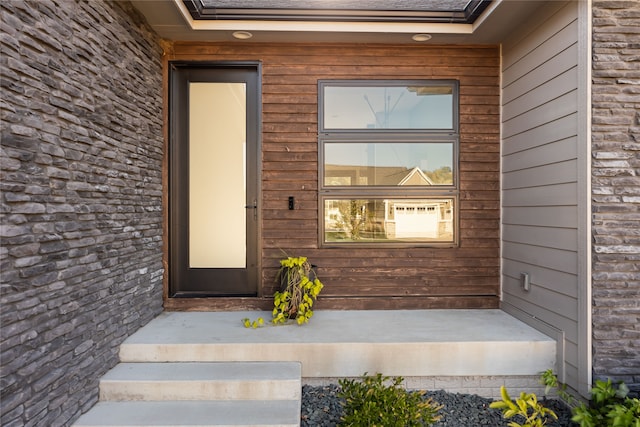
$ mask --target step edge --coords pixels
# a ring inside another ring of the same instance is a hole
[[[167,424],[164,418],[162,424],[154,424],[150,422],[154,420],[152,415],[147,424],[139,422],[139,415],[145,411],[152,411],[151,413],[160,416],[158,409],[167,408],[170,414],[179,414],[178,409],[182,409],[188,404],[190,409],[200,408],[210,412],[223,408],[227,408],[233,404],[223,401],[204,402],[196,401],[175,401],[159,402],[155,401],[149,402],[99,402],[86,413],[78,418],[72,427],[124,426],[151,426],[160,425],[164,427],[171,426],[194,426],[203,427],[209,424],[202,424],[201,419],[196,423],[188,423],[184,418],[180,419],[179,424]],[[278,422],[268,422],[262,412],[258,417],[261,422],[256,422],[254,413],[252,420],[250,411],[234,417],[238,421],[248,416],[251,422],[246,422],[230,424],[210,424],[212,426],[218,426],[273,427],[278,426],[282,427],[299,426],[300,414],[300,402],[288,400],[275,401],[255,400],[249,400],[241,402],[234,402],[234,410],[241,410],[246,407],[255,409],[256,405],[262,404],[269,408],[277,408],[278,402],[283,404],[283,408],[277,410]],[[121,411],[136,411],[132,422],[114,424],[113,417],[120,421],[127,417]],[[283,410],[291,413],[283,415]],[[228,413],[217,418],[219,419],[228,415]],[[273,410],[270,415],[276,417]]]
[[[199,379],[208,380],[234,380],[238,378],[256,381],[295,380],[301,376],[302,368],[300,361],[290,361],[280,362],[276,361],[256,362],[231,361],[217,362],[195,362],[177,361],[175,362],[121,362],[103,376],[104,380],[114,380],[132,377],[147,380],[159,378],[163,379],[170,375],[175,375],[176,378],[184,380],[195,374],[200,375]],[[250,364],[253,369],[247,370],[241,369]]]

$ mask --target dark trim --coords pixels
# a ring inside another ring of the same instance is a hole
[[[259,207],[261,199],[261,169],[260,165],[261,141],[262,92],[261,85],[262,70],[260,61],[169,61],[169,152],[169,292],[168,297],[247,296],[260,296],[262,287],[260,283],[261,259],[261,213]],[[211,72],[221,73],[236,71],[254,73],[256,78],[243,79],[247,76],[224,75],[223,81],[248,83],[247,95],[255,94],[255,109],[247,110],[248,118],[247,141],[255,141],[257,145],[252,157],[247,157],[247,173],[254,174],[246,178],[255,183],[255,199],[257,203],[255,225],[248,224],[247,239],[251,235],[255,236],[254,247],[247,243],[247,259],[249,263],[245,269],[187,269],[188,249],[186,237],[188,231],[185,227],[188,216],[188,200],[184,177],[180,177],[176,171],[187,171],[187,150],[178,146],[181,137],[187,134],[186,126],[188,122],[186,103],[189,98],[183,93],[185,81],[216,81],[217,77],[211,77]],[[217,289],[210,289],[200,284],[210,281],[212,270],[217,274]],[[252,288],[238,291],[235,284],[246,281]]]
[[[394,22],[417,23],[441,23],[472,24],[478,17],[490,4],[491,0],[471,0],[464,10],[377,10],[355,9],[310,9],[300,8],[296,9],[274,8],[220,8],[207,6],[200,0],[182,0],[194,20],[247,20],[270,21],[300,21],[357,22]]]
[[[413,138],[406,138],[404,134],[369,135],[319,134],[318,139],[318,187],[321,192],[328,193],[338,190],[346,192],[355,196],[361,195],[398,194],[399,186],[369,185],[348,185],[342,186],[336,185],[326,186],[324,176],[325,150],[326,144],[355,143],[423,143],[450,144],[453,148],[452,156],[453,180],[452,185],[445,185],[402,187],[402,195],[424,195],[426,189],[431,194],[444,195],[449,196],[459,188],[459,139],[457,135],[423,135]]]
[[[436,79],[430,80],[426,79],[386,80],[367,79],[327,80],[318,80],[318,133],[336,135],[341,133],[348,134],[361,134],[370,137],[374,134],[380,136],[387,134],[403,134],[403,138],[412,135],[424,138],[427,135],[437,136],[438,135],[458,135],[460,126],[459,123],[459,81],[454,79]],[[453,114],[452,128],[446,129],[386,129],[382,128],[378,129],[342,129],[332,128],[326,129],[324,121],[324,88],[328,86],[334,87],[338,86],[347,87],[378,87],[393,86],[402,87],[409,86],[452,87],[453,105],[452,116]]]
[[[460,126],[460,98],[459,81],[454,79],[444,80],[401,80],[318,80],[318,243],[321,248],[365,247],[370,248],[390,247],[394,248],[423,247],[451,248],[459,246],[460,224],[460,142],[459,138]],[[414,143],[427,142],[453,144],[453,184],[445,186],[404,187],[392,186],[326,186],[324,174],[325,143],[350,143],[387,142],[405,142]],[[403,87],[413,85],[452,87],[453,102],[452,109],[453,119],[451,129],[324,129],[324,88],[328,86],[360,87],[387,86],[396,86]],[[425,199],[452,199],[454,205],[453,228],[453,237],[451,241],[423,241],[403,242],[399,241],[385,242],[325,242],[325,211],[324,201],[329,199],[365,199],[369,200],[388,199],[420,200]]]
[[[457,248],[459,245],[459,227],[460,207],[459,194],[453,191],[446,194],[436,194],[429,193],[421,195],[392,194],[379,192],[374,195],[352,193],[339,191],[333,193],[321,192],[318,197],[318,204],[319,208],[318,219],[318,233],[319,247],[324,248],[369,248],[373,249],[388,248]],[[451,241],[440,240],[426,241],[409,241],[393,240],[388,242],[382,241],[325,242],[324,206],[325,200],[343,200],[347,199],[375,200],[394,199],[410,200],[451,199],[453,201],[454,209],[453,237]]]
[[[465,9],[465,23],[474,23],[475,21],[489,5],[491,2],[491,0],[471,0]]]

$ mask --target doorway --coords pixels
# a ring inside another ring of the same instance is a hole
[[[170,117],[169,157],[169,206],[170,248],[169,295],[175,297],[256,296],[258,291],[259,141],[260,96],[258,64],[232,64],[170,63],[169,111]]]

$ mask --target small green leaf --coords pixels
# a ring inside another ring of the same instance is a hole
[[[495,401],[490,403],[489,407],[495,409],[501,409],[508,408],[508,407],[505,402],[501,401]]]

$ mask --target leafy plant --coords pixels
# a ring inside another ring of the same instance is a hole
[[[551,389],[556,389],[557,395],[565,402],[570,406],[575,407],[577,403],[575,398],[571,394],[566,391],[566,385],[559,382],[557,376],[552,369],[548,369],[541,374],[540,382],[545,386],[545,394],[549,394]]]
[[[281,267],[276,278],[282,285],[281,291],[276,291],[274,295],[274,308],[272,314],[274,324],[282,324],[294,318],[298,325],[306,324],[313,315],[312,307],[323,287],[323,285],[316,275],[306,257],[288,257],[280,261]]]
[[[591,391],[591,399],[589,403],[579,402],[566,391],[566,385],[559,383],[556,375],[549,369],[541,374],[541,381],[546,387],[545,394],[553,388],[557,389],[558,396],[572,406],[572,420],[582,427],[640,427],[640,399],[628,397],[628,388],[622,381],[616,388],[610,379],[606,381],[596,380],[595,384]],[[506,400],[510,400],[505,388],[502,401],[491,403],[491,407],[502,409],[506,418],[516,415],[513,411],[513,402],[507,405]],[[536,412],[531,405],[539,405],[534,394],[526,394],[522,393],[521,398],[529,399],[529,403],[525,402],[525,406],[532,410],[531,415]],[[524,415],[522,402],[516,401],[518,414]],[[542,419],[531,424],[524,424],[523,426],[539,427]],[[514,422],[508,425],[512,426],[522,426]],[[544,416],[544,411],[538,411],[540,415]]]
[[[501,394],[502,400],[493,402],[490,405],[491,408],[500,409],[503,413],[504,418],[510,419],[516,416],[521,416],[524,420],[524,424],[513,421],[508,424],[511,427],[543,427],[547,422],[549,416],[557,420],[558,418],[554,411],[545,407],[538,401],[537,396],[533,393],[528,393],[522,392],[519,397],[514,402],[510,397],[505,387],[501,386]]]
[[[385,427],[428,426],[441,419],[436,413],[443,407],[429,399],[423,399],[424,391],[408,391],[400,386],[403,381],[403,377],[386,377],[379,373],[374,376],[369,376],[365,373],[360,380],[346,379],[338,380],[341,387],[338,395],[345,399],[341,426],[376,426]]]
[[[288,257],[280,261],[281,267],[275,279],[281,284],[281,290],[274,292],[274,308],[272,312],[272,323],[276,325],[284,324],[291,320],[295,320],[298,325],[302,325],[308,322],[313,315],[312,307],[323,287],[315,272],[306,257]],[[255,320],[245,318],[241,320],[245,327],[255,329],[264,326],[264,319],[260,317]]]
[[[258,317],[257,319],[252,321],[251,319],[247,318],[243,318],[242,321],[246,329],[247,328],[251,328],[255,329],[264,325],[264,320],[262,317]]]
[[[595,384],[591,391],[591,400],[589,405],[582,403],[573,410],[573,415],[572,420],[580,424],[581,427],[640,427],[640,399],[628,397],[629,388],[622,382],[616,387],[613,384],[610,378],[606,381],[596,380]]]

